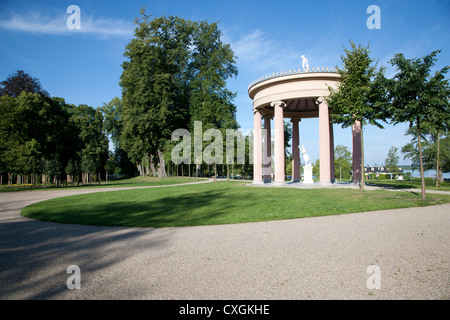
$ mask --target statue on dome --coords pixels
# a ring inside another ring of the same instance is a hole
[[[308,71],[309,67],[308,60],[305,55],[301,55],[302,61],[302,67],[304,71]]]

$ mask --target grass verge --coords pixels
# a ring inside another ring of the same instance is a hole
[[[374,179],[366,180],[366,184],[375,186],[392,188],[399,189],[421,189],[421,178],[415,178],[412,180],[398,181],[394,179],[391,180],[387,179],[378,180]],[[425,178],[425,190],[431,190],[450,191],[450,183],[447,179],[445,182],[441,182],[439,188],[436,188],[436,183],[433,179]]]
[[[433,205],[445,203],[450,203],[450,195],[428,194],[426,199],[422,200],[419,192],[370,191],[361,192],[353,189],[310,189],[264,188],[251,187],[239,182],[228,183],[222,182],[184,186],[113,191],[59,198],[34,204],[23,209],[22,214],[28,218],[64,223],[111,226],[144,227],[172,227],[239,223],[331,215],[368,211]]]
[[[143,177],[139,176],[134,178],[126,179],[119,179],[108,182],[103,182],[99,185],[96,183],[85,185],[80,184],[80,185],[71,184],[60,186],[56,186],[51,184],[45,185],[15,185],[7,186],[9,185],[4,185],[0,187],[0,192],[24,191],[35,190],[44,190],[67,189],[96,188],[126,187],[145,186],[159,186],[177,184],[192,182],[198,182],[207,180],[207,178],[193,178],[171,177],[160,179],[156,177]]]

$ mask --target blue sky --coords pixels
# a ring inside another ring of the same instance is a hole
[[[349,48],[349,39],[366,46],[370,42],[371,57],[387,68],[387,77],[392,76],[395,72],[388,62],[397,53],[402,53],[408,58],[421,57],[437,49],[441,50],[436,69],[450,64],[450,0],[425,1],[379,0],[340,1],[336,0],[312,1],[266,1],[262,0],[192,1],[113,1],[109,0],[83,1],[41,1],[1,0],[0,5],[0,82],[20,68],[39,79],[44,88],[53,96],[64,97],[68,103],[88,105],[98,107],[121,94],[119,80],[122,70],[123,54],[125,46],[133,36],[134,19],[140,16],[139,10],[143,7],[154,17],[173,15],[192,20],[205,20],[218,23],[223,33],[223,41],[230,44],[236,55],[239,75],[228,82],[229,88],[236,93],[237,119],[242,129],[251,129],[253,124],[252,103],[247,93],[249,83],[255,79],[266,74],[301,67],[301,54],[307,55],[310,67],[331,67],[340,66],[344,47]],[[407,125],[388,126],[383,130],[368,126],[364,132],[365,144],[365,163],[371,165],[384,163],[388,151],[391,146],[401,147],[410,141],[410,137],[404,135]],[[306,119],[300,123],[301,144],[304,144],[313,161],[318,158],[318,119]],[[366,22],[370,15],[366,11],[369,5],[378,5],[381,11],[381,29],[367,29]],[[69,30],[65,24],[70,15],[66,11],[70,5],[77,5],[81,12],[81,29]],[[334,125],[335,145],[345,145],[351,150],[351,129]],[[401,163],[410,163],[401,156]]]

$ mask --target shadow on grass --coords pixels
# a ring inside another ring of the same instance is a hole
[[[102,201],[95,202],[91,201],[85,205],[66,206],[62,203],[48,207],[31,206],[30,210],[25,210],[24,216],[34,219],[56,222],[104,226],[149,227],[170,227],[212,224],[212,221],[219,219],[225,213],[237,209],[237,205],[240,201],[231,202],[223,200],[228,191],[227,187],[216,190],[205,190],[172,196],[168,196],[146,201],[120,200],[114,200],[109,203]],[[244,206],[240,205],[240,210]]]
[[[407,183],[407,182],[399,184],[400,183],[394,184],[390,183],[366,182],[366,185],[370,186],[374,186],[383,188],[392,189],[416,189],[417,187],[417,185],[412,183]]]

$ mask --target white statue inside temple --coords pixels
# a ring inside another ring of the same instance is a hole
[[[304,145],[302,145],[301,148],[301,152],[303,157],[305,161],[306,166],[307,165],[311,165],[311,160],[308,154],[306,152],[306,148],[305,150]]]
[[[301,148],[301,152],[306,164],[303,167],[303,183],[306,184],[312,184],[314,183],[312,171],[313,170],[313,166],[312,166],[310,157],[309,156],[306,152],[306,150],[302,144]]]

